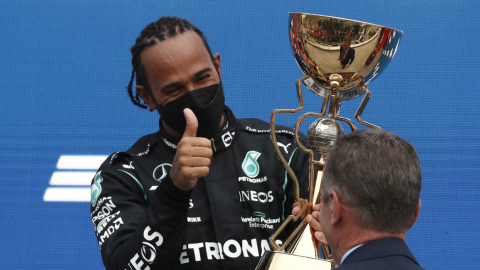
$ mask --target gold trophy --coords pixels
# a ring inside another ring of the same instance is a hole
[[[366,86],[385,69],[390,61],[395,55],[403,32],[391,28],[358,21],[320,15],[300,13],[289,13],[289,36],[295,59],[305,75],[296,81],[299,106],[295,109],[278,109],[273,111],[271,117],[271,136],[274,148],[294,183],[296,201],[301,203],[301,210],[296,216],[290,215],[270,238],[269,242],[273,250],[265,253],[257,266],[257,270],[273,269],[313,269],[317,270],[332,269],[335,265],[327,243],[319,242],[313,237],[313,231],[304,218],[291,235],[280,246],[274,241],[290,221],[296,221],[306,214],[311,213],[312,205],[319,203],[320,186],[326,153],[340,135],[344,134],[343,128],[336,120],[346,122],[353,131],[357,130],[355,124],[349,119],[340,116],[340,106],[342,102],[364,95],[355,115],[359,123],[370,128],[380,128],[363,120],[361,115],[371,96],[371,92]],[[309,200],[300,198],[299,183],[293,171],[283,157],[277,144],[275,132],[275,121],[278,113],[296,113],[305,108],[301,83],[323,100],[320,112],[309,112],[301,116],[295,123],[295,141],[301,150],[310,155],[309,180]],[[307,136],[311,149],[303,145],[298,138],[299,125],[308,117],[318,117],[309,128]],[[318,165],[319,171],[315,176],[314,164]],[[314,159],[315,152],[320,156],[319,160]]]

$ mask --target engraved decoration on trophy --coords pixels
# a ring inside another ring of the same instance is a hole
[[[378,25],[346,19],[320,15],[300,13],[289,13],[289,39],[297,63],[305,75],[296,81],[299,106],[295,109],[278,109],[273,111],[271,117],[271,137],[275,151],[294,183],[296,201],[301,203],[301,210],[296,216],[290,215],[268,241],[274,250],[264,254],[256,269],[300,269],[313,267],[317,270],[324,269],[333,269],[335,265],[327,244],[316,240],[308,223],[302,216],[311,213],[312,206],[320,201],[319,192],[322,174],[325,163],[325,155],[338,137],[345,133],[338,121],[346,122],[353,132],[357,129],[351,119],[340,116],[341,103],[358,97],[364,96],[354,116],[360,124],[372,128],[380,128],[363,120],[361,116],[372,94],[367,85],[383,71],[395,55],[403,32],[398,30]],[[281,153],[277,143],[275,132],[275,121],[278,113],[296,113],[305,108],[302,90],[302,83],[323,101],[319,112],[309,112],[301,116],[295,123],[295,141],[301,150],[310,155],[309,178],[309,198],[300,198],[299,184],[296,176]],[[302,145],[298,137],[300,124],[308,117],[317,117],[308,129],[307,136],[311,148]],[[280,246],[274,241],[289,222],[302,220],[292,234]],[[314,165],[318,166],[318,174],[315,175]]]

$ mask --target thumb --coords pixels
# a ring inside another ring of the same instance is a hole
[[[183,138],[188,137],[196,137],[196,135],[198,127],[198,121],[195,115],[191,109],[187,108],[183,110],[186,121],[186,127],[183,136]]]

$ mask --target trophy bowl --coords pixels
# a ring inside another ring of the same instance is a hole
[[[366,92],[361,87],[367,85],[384,70],[395,55],[403,32],[398,30],[378,25],[347,19],[303,13],[289,13],[290,42],[297,63],[305,75],[309,75],[314,81],[304,82],[311,91],[318,95],[323,91],[337,88],[339,101],[343,101],[355,98]]]

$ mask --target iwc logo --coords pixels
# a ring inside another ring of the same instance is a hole
[[[161,182],[168,174],[172,166],[172,165],[168,163],[164,163],[159,165],[154,169],[153,173],[153,177],[156,181]]]
[[[242,164],[242,168],[243,170],[247,176],[252,178],[258,176],[260,169],[259,165],[257,161],[257,160],[261,154],[261,153],[254,151],[248,151],[246,155],[244,160]]]

